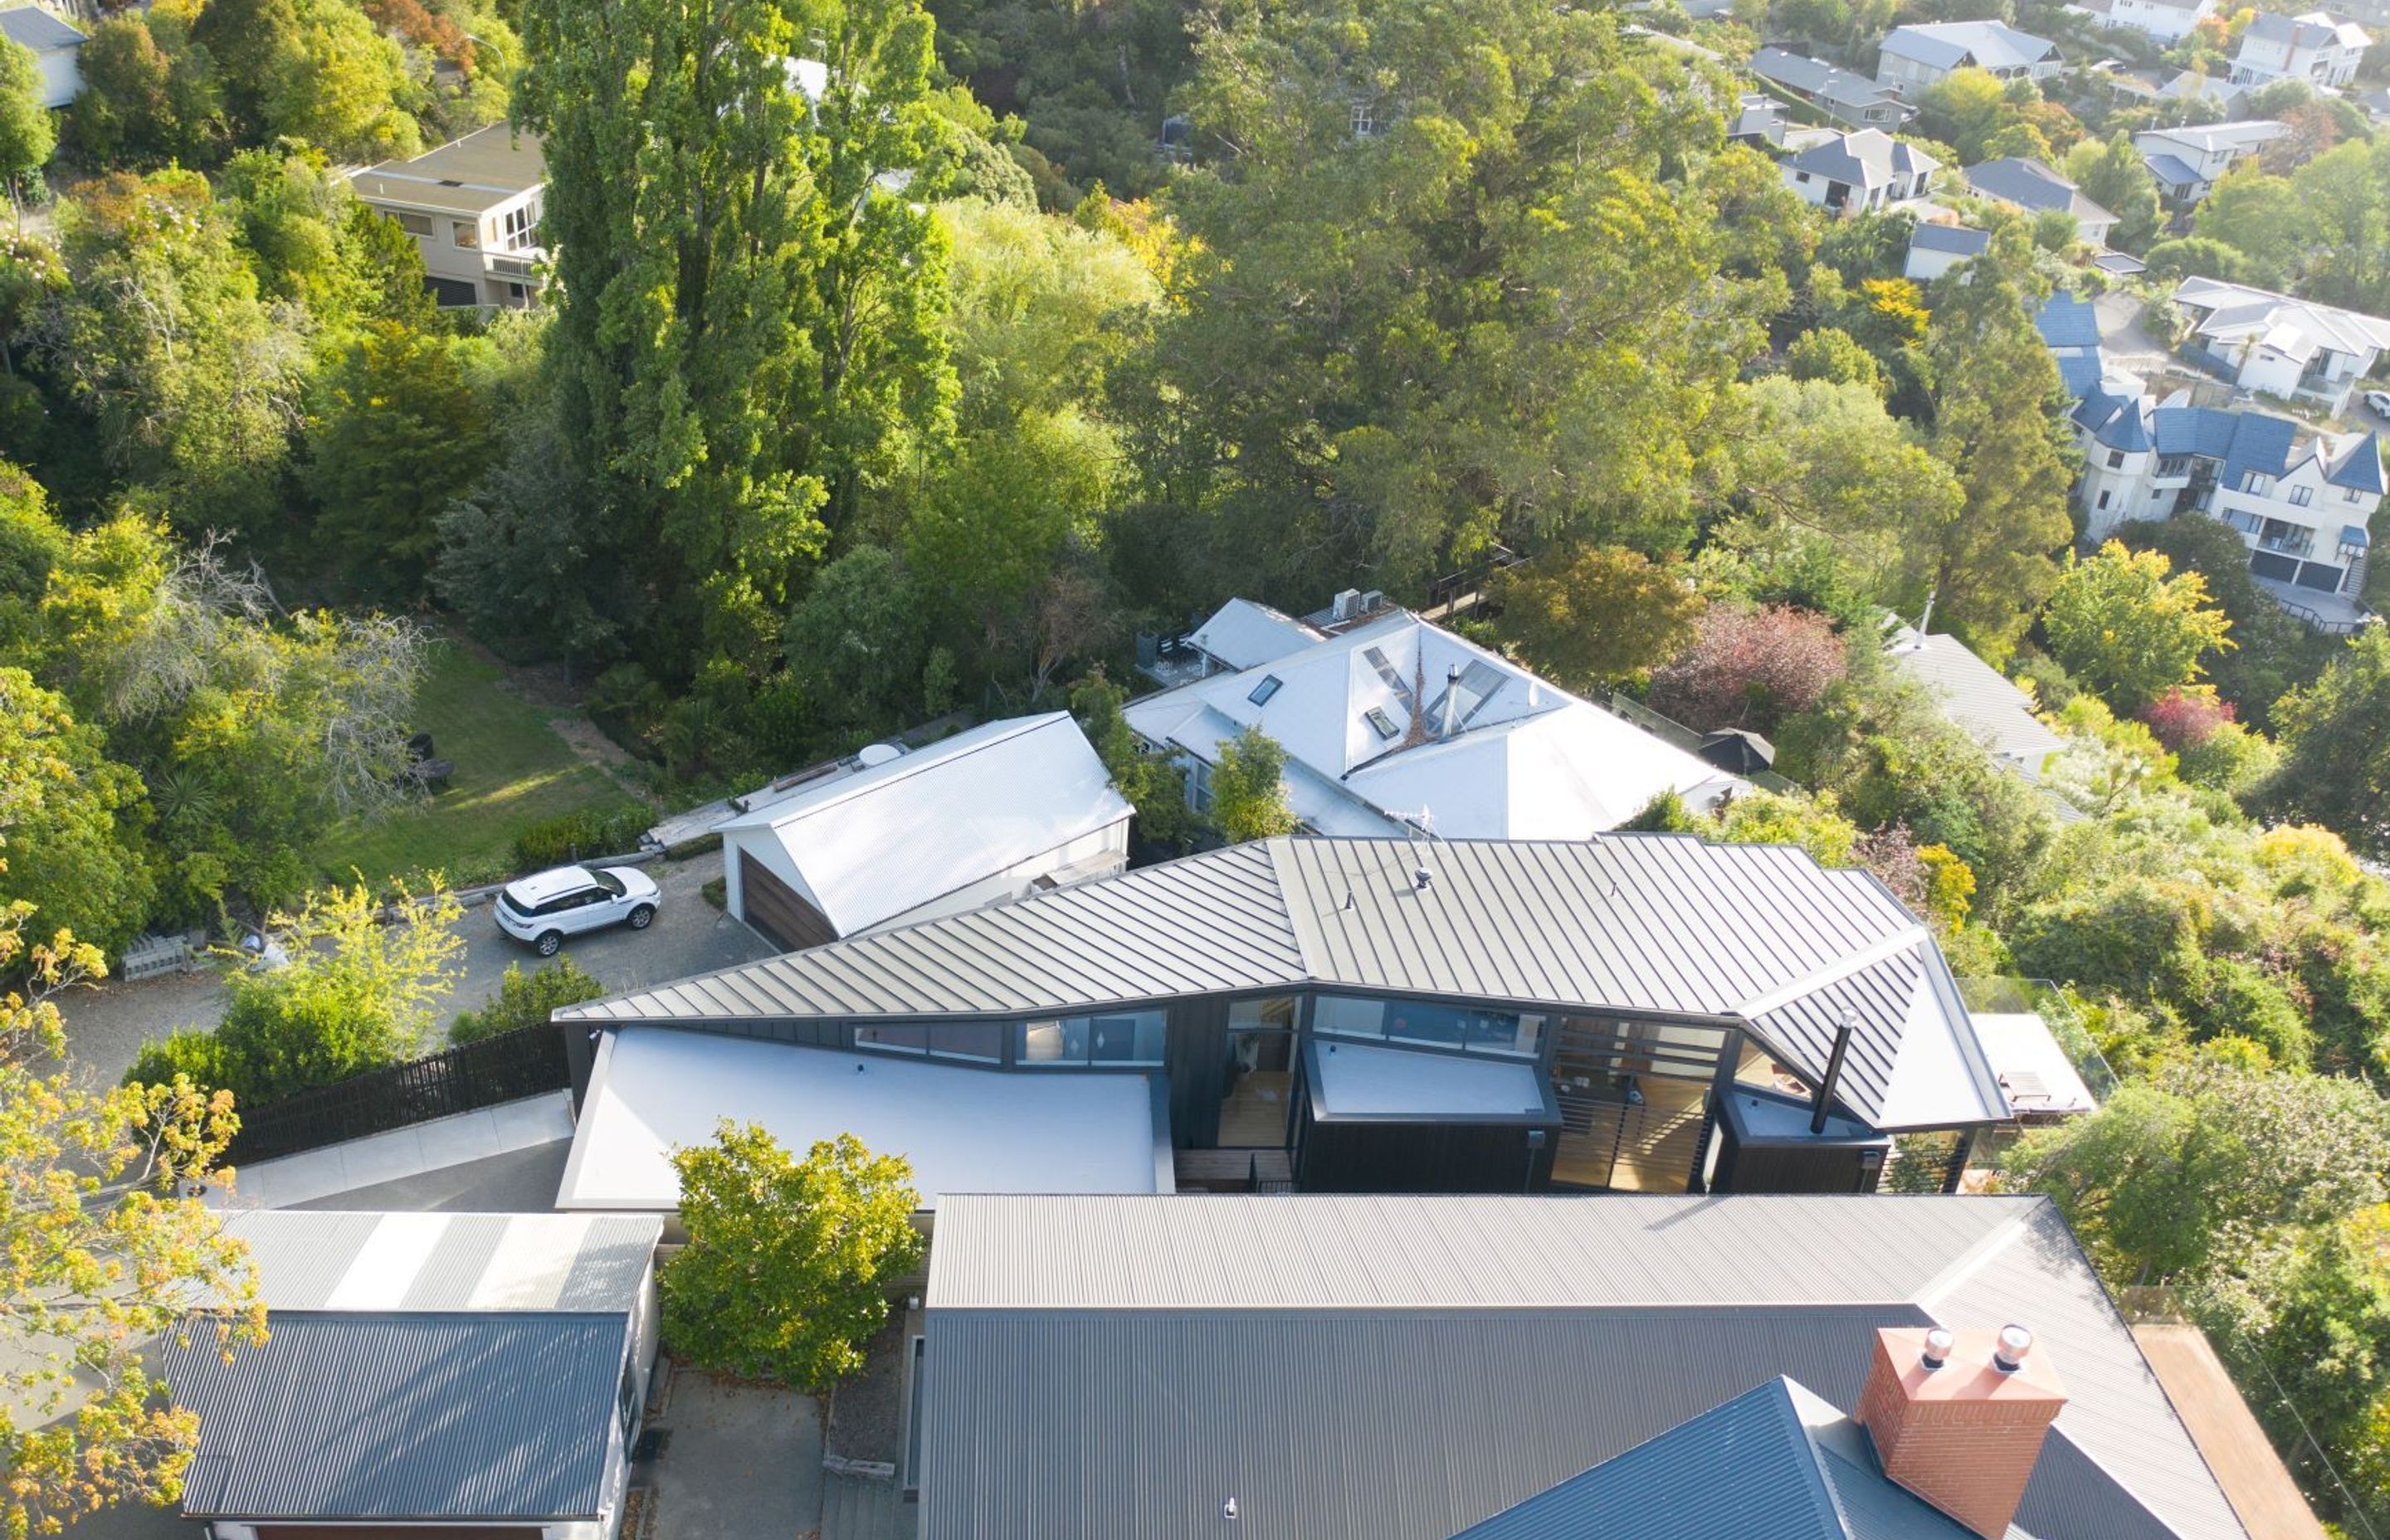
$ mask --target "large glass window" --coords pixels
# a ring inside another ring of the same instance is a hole
[[[1165,1014],[1158,1008],[1024,1022],[1018,1030],[1017,1057],[1022,1064],[1034,1067],[1159,1065],[1164,1060]]]
[[[1315,1033],[1444,1047],[1464,1051],[1534,1057],[1539,1048],[1545,1020],[1541,1015],[1414,1000],[1385,1000],[1323,995],[1316,1001],[1313,1022]]]
[[[1224,1149],[1284,1147],[1289,1136],[1295,1046],[1294,1026],[1297,1001],[1292,995],[1238,1001],[1230,1003],[1227,1053],[1215,1144]]]
[[[855,1044],[858,1048],[979,1062],[999,1061],[1007,1024],[998,1022],[917,1023],[868,1024],[856,1028]]]

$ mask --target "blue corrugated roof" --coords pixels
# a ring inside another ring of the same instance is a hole
[[[2381,494],[2385,490],[2378,438],[2369,430],[2329,472],[2328,479],[2332,484],[2363,493]]]
[[[1462,1532],[1455,1540],[1548,1540],[1611,1534],[1653,1540],[1849,1540],[1785,1380],[1779,1377]]]
[[[2056,293],[2046,302],[2037,318],[2037,325],[2046,343],[2052,348],[2097,347],[2101,340],[2096,314],[2091,304],[2065,293]]]
[[[2370,545],[2370,534],[2362,525],[2345,525],[2340,539],[2340,545],[2358,549],[2367,549]]]
[[[2236,414],[2221,409],[2190,406],[2160,407],[2152,414],[2158,452],[2162,455],[2190,455],[2221,460],[2230,446]]]
[[[200,1437],[185,1482],[184,1513],[202,1518],[518,1520],[595,1519],[603,1502],[610,1433],[632,1324],[628,1314],[286,1312],[269,1313],[270,1340],[261,1347],[234,1346],[229,1358],[204,1328],[186,1344],[165,1343],[161,1357],[174,1403],[199,1415]]]

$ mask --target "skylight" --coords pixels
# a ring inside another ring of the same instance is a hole
[[[1274,674],[1264,677],[1249,694],[1248,699],[1251,703],[1265,706],[1282,686],[1282,680]]]
[[[1416,707],[1410,684],[1406,681],[1381,648],[1373,646],[1363,650],[1362,658],[1371,665],[1384,682],[1407,706]]]
[[[1397,736],[1399,729],[1389,714],[1382,709],[1374,707],[1364,712],[1364,719],[1382,740],[1391,740]]]

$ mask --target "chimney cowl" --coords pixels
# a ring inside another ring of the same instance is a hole
[[[1954,1348],[1955,1340],[1947,1328],[1934,1328],[1926,1332],[1920,1356],[1921,1365],[1928,1369],[1939,1369],[1947,1363]]]
[[[2003,1372],[2013,1373],[2019,1369],[2033,1348],[2035,1340],[2031,1331],[2021,1325],[2011,1324],[2001,1328],[1997,1339],[1993,1358],[1994,1366]]]

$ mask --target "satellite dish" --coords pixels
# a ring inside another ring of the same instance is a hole
[[[857,752],[856,758],[859,764],[866,768],[874,767],[887,764],[902,756],[906,751],[898,745],[883,742],[876,742],[866,746]]]

